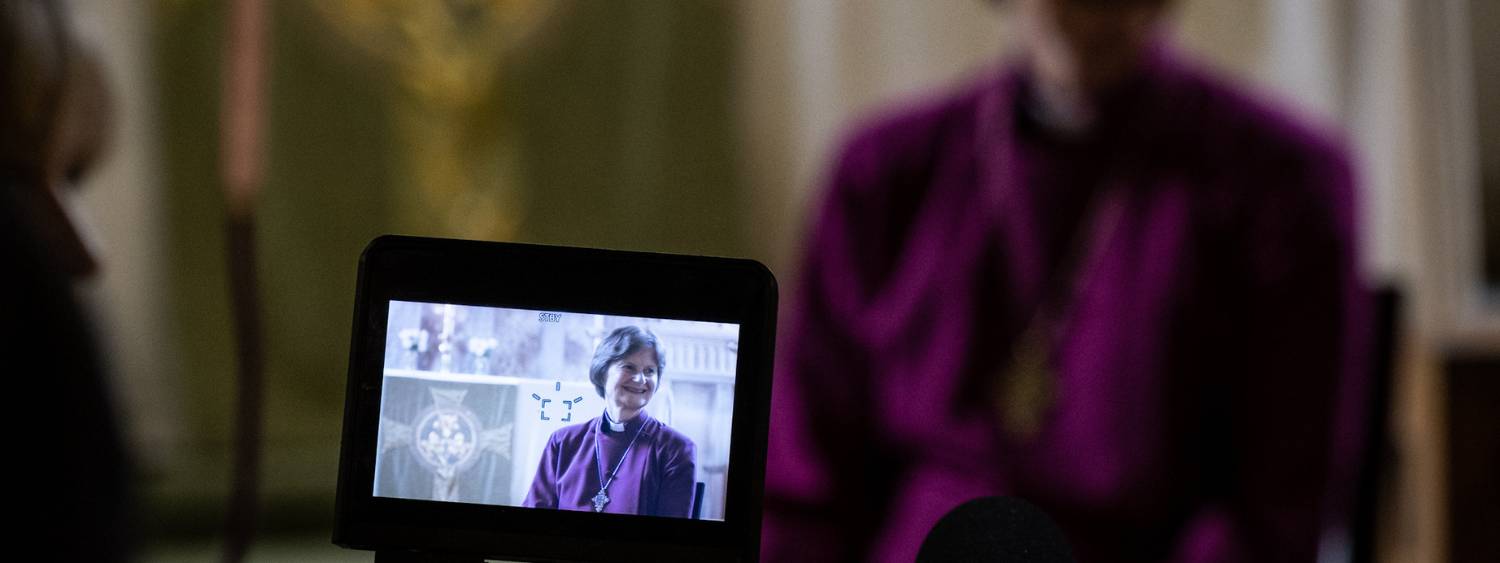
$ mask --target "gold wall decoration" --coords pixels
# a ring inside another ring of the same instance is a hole
[[[495,94],[505,55],[524,42],[557,4],[548,0],[319,0],[317,10],[347,43],[382,62],[394,76],[400,92],[393,104],[394,129],[399,136],[394,146],[398,185],[393,216],[399,229],[409,233],[496,240],[513,239],[520,221],[522,191],[516,180],[514,143],[508,140],[495,108]]]

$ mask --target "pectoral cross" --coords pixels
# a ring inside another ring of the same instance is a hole
[[[592,499],[594,506],[594,512],[602,512],[605,506],[611,499],[606,495],[605,490],[601,488],[597,494]]]
[[[1004,430],[1013,437],[1025,440],[1035,438],[1040,432],[1057,400],[1057,379],[1046,329],[1037,322],[1021,335],[1013,346],[1011,360],[1000,374],[1001,379],[996,388],[995,404]]]

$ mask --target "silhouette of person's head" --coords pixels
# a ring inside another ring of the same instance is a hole
[[[96,159],[109,127],[101,69],[70,35],[64,11],[67,3],[48,0],[0,0],[0,312],[0,357],[4,357],[9,392],[22,397],[49,397],[68,407],[51,413],[44,431],[18,431],[11,446],[39,462],[14,505],[17,513],[31,515],[22,534],[41,550],[38,559],[66,561],[122,561],[132,556],[128,458],[119,434],[105,376],[105,361],[96,350],[86,314],[73,293],[73,281],[94,272],[98,267],[81,225],[70,210],[77,184]]]
[[[110,110],[102,71],[95,57],[71,35],[62,4],[44,0],[17,0],[0,3],[0,65],[0,179],[4,185],[0,199],[15,225],[13,236],[25,237],[44,258],[42,266],[69,277],[85,277],[98,269],[98,261],[71,203],[79,183],[98,158],[110,127]]]

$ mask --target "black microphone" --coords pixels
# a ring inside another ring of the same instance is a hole
[[[969,501],[955,508],[941,518],[923,541],[916,559],[917,563],[993,562],[1073,563],[1073,558],[1063,534],[1046,514],[1029,502],[1009,497],[985,497]]]

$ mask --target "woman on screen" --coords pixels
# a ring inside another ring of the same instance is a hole
[[[590,380],[606,404],[602,415],[586,422],[559,429],[550,436],[523,506],[530,507],[687,518],[692,516],[695,470],[695,446],[690,439],[650,416],[645,410],[659,387],[665,359],[655,334],[632,325],[616,329],[599,344],[591,364]]]

